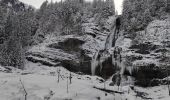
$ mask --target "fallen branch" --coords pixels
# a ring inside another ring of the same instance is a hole
[[[25,100],[27,100],[27,94],[28,94],[26,90],[22,81],[21,80],[20,78],[20,82],[25,93]]]
[[[103,88],[99,88],[94,86],[93,88],[103,91],[108,93],[112,93],[113,95],[113,93],[124,94],[123,92],[116,91],[112,90],[108,90]]]

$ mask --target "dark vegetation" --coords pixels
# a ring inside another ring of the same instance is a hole
[[[121,29],[124,30],[124,34],[126,38],[131,38],[134,43],[133,44],[130,48],[132,52],[144,55],[148,55],[152,57],[157,57],[155,58],[160,60],[159,64],[160,63],[164,64],[163,65],[159,65],[151,64],[146,65],[138,66],[138,69],[133,71],[132,76],[136,78],[136,85],[144,86],[145,87],[150,86],[154,86],[159,85],[159,81],[153,81],[151,80],[157,79],[161,79],[167,77],[169,74],[168,65],[169,61],[165,61],[169,58],[165,56],[169,54],[167,47],[169,46],[162,46],[166,44],[169,45],[168,40],[161,40],[167,43],[163,43],[163,45],[157,45],[153,43],[149,42],[146,42],[138,40],[137,36],[140,36],[140,33],[143,34],[150,34],[148,33],[147,33],[146,29],[149,24],[150,23],[155,20],[163,20],[167,19],[170,15],[170,1],[168,0],[124,0],[123,5],[123,12],[121,18],[122,26],[121,24]],[[141,60],[144,58],[141,56],[128,56],[126,59],[126,64],[127,66],[131,66],[132,62],[136,60]],[[126,70],[125,73],[131,75]],[[162,55],[157,55],[157,53],[159,53]],[[141,31],[145,32],[144,33],[139,32]],[[160,42],[162,41],[157,41]]]
[[[13,66],[22,69],[24,69],[25,59],[25,54],[28,48],[29,47],[43,41],[44,40],[46,35],[55,34],[56,36],[59,35],[66,35],[71,34],[82,35],[85,33],[83,27],[83,23],[88,23],[89,18],[95,18],[95,22],[99,27],[103,27],[104,24],[106,19],[110,16],[114,15],[114,8],[113,4],[114,4],[112,0],[105,0],[107,1],[99,0],[95,0],[92,2],[86,2],[83,0],[66,0],[62,2],[54,2],[56,3],[46,1],[41,5],[40,9],[35,10],[32,6],[27,7],[24,3],[17,1],[19,0],[3,0],[1,1],[0,2],[0,65],[7,66]],[[69,45],[75,45],[71,43],[73,41],[66,41],[65,44],[59,42],[59,46],[64,45],[68,46]],[[30,58],[26,59],[32,60],[34,60]],[[69,47],[67,48],[63,48],[65,49],[69,49]],[[77,49],[79,48],[74,48]]]
[[[169,0],[124,0],[123,6],[123,10],[122,19],[123,24],[122,26],[124,30],[125,30],[127,34],[135,35],[136,30],[137,31],[140,31],[145,30],[146,26],[152,21],[155,19],[164,19],[166,18],[168,13],[170,13],[170,6]]]

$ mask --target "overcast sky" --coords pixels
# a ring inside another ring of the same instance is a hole
[[[39,8],[41,5],[45,0],[19,0],[30,5],[33,5],[34,7]],[[122,8],[122,1],[124,0],[114,0],[115,2],[116,10],[117,10],[119,14],[121,14]],[[54,2],[56,1],[60,1],[58,0],[52,0]],[[87,1],[91,1],[93,0],[89,0]],[[50,0],[48,0],[48,1],[52,1]]]

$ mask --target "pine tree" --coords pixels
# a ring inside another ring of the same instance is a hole
[[[0,63],[4,65],[10,66],[14,66],[14,67],[22,69],[24,68],[25,58],[25,51],[27,46],[29,46],[31,38],[33,28],[32,30],[33,21],[32,21],[34,18],[34,14],[32,10],[27,10],[29,11],[22,11],[17,13],[13,13],[11,12],[7,18],[7,19],[4,30],[5,31],[6,39],[5,43],[3,45],[4,47],[2,51],[1,59]]]
[[[135,31],[140,31],[145,29],[149,22],[153,21],[153,19],[160,19],[166,15],[166,11],[167,7],[166,4],[167,6],[166,0],[124,0],[123,5],[123,26],[124,30],[130,33],[137,32]]]
[[[42,17],[46,12],[46,9],[48,5],[48,1],[47,0],[43,2],[38,13],[39,18],[38,19]]]
[[[5,32],[4,29],[5,31],[5,26],[7,15],[6,10],[4,9],[5,8],[0,5],[0,43],[1,45],[4,41],[5,37]]]

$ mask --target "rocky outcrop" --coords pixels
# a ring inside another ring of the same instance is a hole
[[[40,63],[44,65],[52,66],[56,66],[60,65],[72,71],[77,72],[83,72],[87,74],[91,74],[91,65],[92,59],[96,52],[105,48],[105,43],[107,36],[108,35],[110,31],[109,29],[113,23],[111,22],[113,21],[115,17],[110,17],[106,24],[103,28],[99,27],[95,22],[93,18],[90,18],[89,21],[83,24],[84,32],[86,34],[76,35],[77,34],[71,35],[58,35],[60,36],[51,35],[45,36],[45,40],[41,43],[31,48],[27,53],[27,60],[36,63]],[[108,73],[108,74],[110,77],[112,73],[113,74],[112,66],[110,66],[112,62],[110,61],[113,61],[109,58],[104,62],[103,63],[104,65],[102,66],[108,66],[103,69],[102,69],[101,73],[99,73],[97,74],[103,76],[104,73]],[[111,71],[110,72],[106,71],[107,70]],[[107,72],[103,72],[104,70]]]
[[[156,20],[149,24],[146,30],[144,31],[137,32],[135,39],[126,38],[124,35],[120,35],[115,44],[116,48],[122,48],[121,55],[122,59],[122,63],[118,64],[119,68],[115,67],[114,64],[115,62],[113,57],[114,53],[114,47],[107,50],[103,51],[105,47],[105,42],[107,38],[106,34],[100,32],[98,28],[93,24],[86,24],[86,30],[87,34],[81,35],[71,35],[57,36],[59,37],[53,36],[47,36],[45,41],[42,43],[33,47],[28,51],[27,56],[27,60],[36,63],[40,63],[44,65],[52,66],[56,66],[61,65],[70,70],[76,72],[83,72],[87,74],[91,74],[91,66],[94,55],[98,52],[98,55],[96,59],[97,63],[96,68],[96,72],[98,72],[94,74],[107,78],[113,74],[117,72],[116,71],[120,70],[120,72],[124,72],[124,76],[130,76],[135,78],[135,84],[142,86],[149,86],[149,85],[153,79],[161,79],[167,76],[166,72],[166,67],[161,66],[166,63],[162,55],[165,51],[166,53],[167,59],[170,55],[169,49],[169,32],[169,20],[165,20],[161,21]],[[163,48],[163,40],[166,40],[165,48]],[[164,39],[165,33],[168,39]],[[104,55],[103,57],[99,57],[100,55]],[[163,24],[157,24],[159,23],[165,23]],[[101,58],[102,59],[98,59],[98,57]]]
[[[167,68],[166,64],[168,64],[168,62],[165,62],[165,60],[163,56],[164,52],[166,55],[166,60],[170,58],[170,48],[168,47],[170,38],[170,21],[168,20],[155,20],[149,24],[145,31],[136,32],[137,36],[132,40],[129,38],[119,38],[116,45],[117,46],[121,47],[123,50],[122,55],[124,59],[123,64],[124,62],[125,67],[125,71],[124,74],[127,75],[135,77],[136,81],[135,82],[136,85],[145,86],[158,85],[157,83],[153,84],[152,80],[155,79],[161,79],[166,77],[167,75]],[[130,41],[126,41],[128,45],[127,47],[125,44],[125,40],[129,40]],[[166,45],[163,43],[166,42]]]
[[[45,41],[42,43],[33,47],[27,52],[27,57],[26,55],[27,60],[36,63],[40,63],[44,65],[51,66],[57,66],[61,65],[66,68],[72,71],[77,72],[83,72],[87,74],[91,74],[91,59],[93,55],[101,46],[99,43],[100,40],[89,35],[86,34],[82,36],[74,35],[66,35],[58,37],[54,36],[47,36]],[[99,34],[98,37],[100,37]]]

